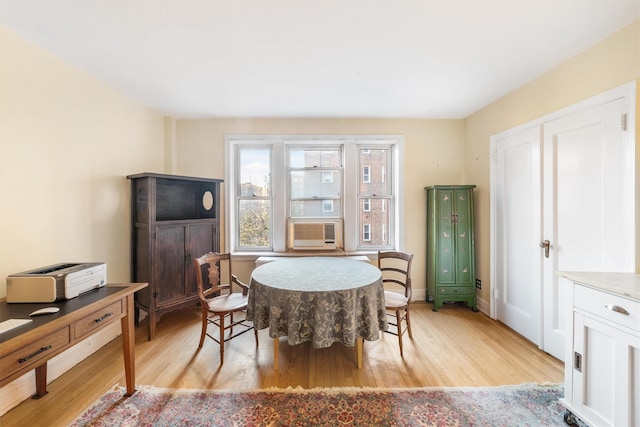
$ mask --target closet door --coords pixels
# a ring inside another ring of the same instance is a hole
[[[495,233],[497,243],[494,248],[495,271],[494,292],[497,319],[510,327],[534,343],[539,344],[541,340],[540,322],[541,272],[542,254],[538,245],[541,234],[541,185],[540,128],[535,126],[497,140],[494,179],[494,192],[497,196],[494,203]]]
[[[543,171],[543,238],[550,241],[549,257],[545,257],[543,263],[543,313],[544,323],[542,348],[547,352],[562,359],[564,353],[565,307],[565,290],[570,284],[556,275],[556,271],[634,271],[635,251],[633,171],[633,166],[629,167],[626,157],[634,157],[632,143],[629,139],[623,120],[629,109],[627,98],[620,98],[543,124],[544,146]]]
[[[566,284],[557,277],[557,271],[635,271],[636,241],[639,237],[635,227],[636,208],[635,169],[635,84],[631,83],[491,138],[493,161],[491,173],[492,235],[492,287],[491,316],[498,319],[558,359],[564,360],[565,297]],[[548,248],[543,247],[548,240]]]

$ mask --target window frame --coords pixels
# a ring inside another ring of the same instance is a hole
[[[373,254],[379,249],[392,250],[404,250],[404,175],[400,166],[404,164],[404,136],[398,135],[225,135],[225,197],[224,224],[220,224],[224,230],[226,250],[240,256],[245,255],[252,257],[272,254],[275,255],[287,252],[287,232],[289,213],[289,197],[288,178],[286,173],[278,172],[287,170],[287,147],[295,145],[304,146],[341,145],[343,149],[343,185],[342,208],[344,251],[349,254]],[[267,248],[238,248],[238,228],[236,184],[239,166],[236,157],[236,150],[239,146],[244,148],[271,149],[271,199],[272,205],[271,246]],[[358,221],[358,213],[361,208],[357,192],[354,188],[362,178],[362,170],[358,166],[359,149],[370,149],[378,147],[392,148],[392,161],[387,172],[393,185],[392,192],[391,228],[387,230],[388,244],[383,247],[358,247],[361,231]]]

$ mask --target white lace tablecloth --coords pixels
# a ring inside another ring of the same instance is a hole
[[[353,347],[358,337],[371,341],[379,339],[381,331],[387,328],[383,286],[379,269],[370,263],[339,258],[323,257],[302,257],[275,261],[257,267],[252,273],[247,316],[257,329],[269,328],[270,338],[287,337],[290,345],[311,341],[314,348],[330,347],[336,341]]]

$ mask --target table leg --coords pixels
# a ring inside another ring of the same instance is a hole
[[[279,352],[279,339],[280,338],[277,337],[273,338],[274,358],[274,370],[277,371],[279,370],[279,358],[278,360]]]
[[[34,399],[38,399],[42,397],[47,394],[47,361],[41,365],[35,368],[36,393],[31,397]]]
[[[357,369],[362,369],[363,351],[363,338],[358,336],[357,341]]]
[[[125,305],[126,315],[121,318],[122,339],[126,385],[127,391],[126,396],[131,396],[135,391],[135,342],[134,313],[134,297],[132,293],[124,299]]]

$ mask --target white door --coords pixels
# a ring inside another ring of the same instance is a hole
[[[627,100],[622,98],[543,124],[543,230],[542,239],[550,242],[549,257],[543,259],[543,334],[541,348],[558,358],[563,358],[564,352],[565,305],[564,296],[567,284],[556,275],[557,271],[635,271],[634,259],[628,255],[634,255],[635,235],[633,222],[629,223],[627,212],[633,212],[633,184],[634,178],[633,171],[626,167],[625,155],[629,153],[624,126],[624,118],[628,110]]]
[[[498,140],[496,144],[496,161],[494,178],[495,190],[498,197],[494,206],[497,224],[495,232],[497,244],[495,248],[495,266],[494,297],[496,301],[497,319],[509,326],[520,334],[536,344],[540,342],[540,315],[541,252],[538,246],[541,233],[541,177],[540,158],[541,142],[539,126],[535,126]]]
[[[616,90],[492,138],[494,161],[492,169],[492,315],[557,358],[564,359],[564,293],[566,288],[556,275],[557,271],[635,271],[635,173],[634,126],[632,122],[635,85],[627,85]],[[549,240],[548,258],[540,245]]]

